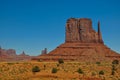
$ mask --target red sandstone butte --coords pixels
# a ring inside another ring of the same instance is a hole
[[[91,19],[85,18],[75,19],[77,18],[71,18],[67,20],[66,27],[66,32],[65,43],[64,43],[60,45],[55,49],[53,50],[49,53],[45,55],[41,55],[36,59],[47,60],[58,60],[59,58],[63,58],[62,59],[70,61],[70,60],[81,61],[106,61],[116,59],[120,60],[120,54],[119,54],[116,52],[107,47],[104,43],[102,39],[102,35],[100,29],[100,22],[98,22],[98,31],[96,32],[92,27],[92,23]]]

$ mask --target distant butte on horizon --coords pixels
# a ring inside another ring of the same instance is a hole
[[[77,19],[75,18],[71,18],[67,20],[66,25],[66,30],[65,43],[62,44],[55,49],[50,52],[51,53],[45,54],[47,53],[43,54],[42,54],[36,58],[33,59],[50,60],[57,60],[61,58],[65,60],[69,60],[82,61],[109,61],[115,59],[116,59],[120,60],[120,54],[119,54],[116,52],[112,50],[105,45],[104,46],[104,41],[102,39],[102,35],[100,29],[100,23],[98,20],[98,31],[96,32],[92,27],[92,23],[91,19],[85,18],[81,18]]]

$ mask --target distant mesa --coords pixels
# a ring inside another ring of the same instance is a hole
[[[25,54],[24,50],[23,53],[19,55],[17,55],[15,50],[13,49],[7,49],[9,50],[3,49],[0,47],[0,61],[20,61],[31,60],[31,56]]]
[[[93,30],[92,23],[91,19],[85,18],[81,18],[77,19],[75,18],[71,18],[67,20],[66,25],[66,32],[65,43],[62,44],[55,49],[51,51],[51,52],[47,54],[45,52],[44,56],[42,53],[38,58],[38,59],[45,60],[57,60],[61,58],[65,60],[69,60],[82,61],[106,61],[116,59],[120,60],[120,54],[119,54],[116,52],[112,50],[105,45],[104,46],[104,41],[103,41],[101,32],[100,27],[100,23],[98,20],[98,29],[97,33],[94,29]]]
[[[15,57],[16,55],[16,51],[13,49],[7,49],[9,50],[2,49],[0,46],[0,56],[1,60],[2,58],[6,59],[4,58]]]

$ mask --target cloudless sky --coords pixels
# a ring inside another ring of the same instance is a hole
[[[0,0],[0,46],[5,49],[7,49],[11,48],[16,50],[17,54],[19,54],[23,52],[21,51],[25,51],[26,54],[33,55],[40,55],[42,49],[47,48],[48,48],[48,52],[54,49],[61,44],[64,43],[65,37],[65,29],[66,21],[67,19],[72,17],[77,18],[91,18],[91,19],[93,23],[93,27],[96,31],[97,29],[97,24],[98,20],[100,21],[101,25],[101,30],[104,42],[109,47],[113,50],[118,51],[116,52],[120,53],[120,0]]]

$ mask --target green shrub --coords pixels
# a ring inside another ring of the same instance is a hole
[[[119,61],[117,60],[113,60],[112,64],[119,64]]]
[[[99,75],[104,75],[104,71],[101,70],[99,73]]]
[[[16,63],[9,62],[6,64],[10,65],[14,65]]]
[[[98,63],[98,65],[102,63],[98,62],[96,62],[97,65]]]
[[[52,68],[52,73],[57,73],[58,69],[54,68]]]
[[[111,75],[114,75],[116,70],[115,65],[112,65],[112,70]]]
[[[44,71],[46,69],[46,65],[44,65]]]
[[[79,74],[83,74],[84,73],[83,70],[79,68],[77,71]]]
[[[40,72],[40,68],[38,66],[34,66],[32,69],[32,72]]]
[[[113,71],[112,69],[111,75],[114,75],[115,73],[114,69]]]
[[[63,59],[58,59],[59,64],[60,64],[64,63]]]
[[[115,71],[116,71],[115,65],[112,65],[112,70]]]
[[[59,67],[59,64],[57,64],[57,67]]]

